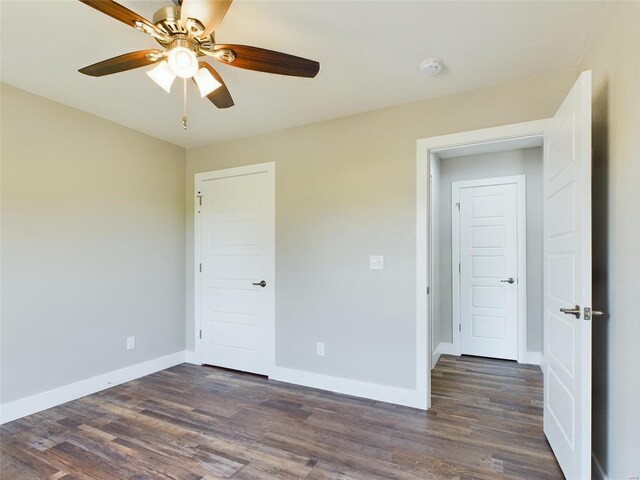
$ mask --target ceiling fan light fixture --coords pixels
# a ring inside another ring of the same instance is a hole
[[[194,76],[198,69],[198,61],[195,53],[190,49],[184,46],[177,45],[169,50],[167,61],[174,74],[182,78],[190,78]]]
[[[207,96],[218,88],[222,85],[219,81],[215,79],[213,75],[205,68],[200,68],[194,76],[194,79],[199,89],[201,97]]]
[[[170,67],[167,61],[162,61],[155,67],[151,71],[146,72],[149,77],[158,85],[162,88],[168,93],[170,93],[171,86],[176,77],[176,75]]]
[[[315,61],[280,52],[245,45],[229,44],[216,44],[215,33],[234,0],[173,0],[174,5],[163,7],[157,10],[150,21],[114,0],[79,0],[84,4],[155,39],[163,49],[147,49],[127,53],[78,69],[81,74],[99,77],[149,66],[148,76],[165,91],[169,93],[177,77],[185,79],[192,78],[197,85],[202,97],[206,97],[216,108],[223,109],[233,107],[235,103],[223,79],[209,62],[198,62],[199,58],[205,56],[218,62],[242,69],[295,77],[315,78],[321,66]],[[187,82],[183,81],[182,88],[184,107],[183,125],[186,129]]]

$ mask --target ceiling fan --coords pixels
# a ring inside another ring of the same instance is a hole
[[[199,89],[201,97],[206,97],[218,108],[232,107],[234,102],[222,78],[208,62],[198,60],[207,57],[223,64],[245,69],[284,75],[312,78],[316,76],[320,66],[318,62],[287,54],[250,46],[231,44],[216,44],[215,31],[232,4],[232,0],[174,0],[174,5],[161,8],[155,12],[152,22],[112,0],[80,0],[81,2],[154,38],[164,48],[131,52],[90,65],[79,70],[83,74],[98,77],[155,64],[154,68],[146,73],[152,80],[169,93],[176,76],[185,79],[183,91],[185,100],[185,113],[182,124],[186,129],[186,79],[192,78]]]

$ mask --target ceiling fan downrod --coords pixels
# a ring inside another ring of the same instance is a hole
[[[183,110],[182,123],[184,130],[187,130],[187,78],[183,79]]]

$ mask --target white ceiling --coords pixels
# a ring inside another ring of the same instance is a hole
[[[1,0],[1,79],[7,83],[185,147],[265,132],[535,76],[576,67],[603,8],[604,2],[526,1],[497,2],[309,1],[235,1],[217,32],[217,42],[255,45],[320,61],[321,71],[315,79],[291,78],[217,65],[237,105],[227,110],[216,110],[208,100],[199,98],[194,85],[189,85],[189,130],[181,128],[181,89],[177,82],[167,95],[144,74],[144,68],[95,79],[78,73],[76,69],[126,52],[157,47],[153,39],[75,0]],[[120,2],[149,19],[156,9],[171,2],[124,0]],[[442,58],[446,68],[437,78],[419,73],[419,61],[436,56]]]

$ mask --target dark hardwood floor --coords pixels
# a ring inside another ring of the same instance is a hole
[[[433,478],[488,479],[503,478],[550,479],[563,477],[541,430],[542,376],[539,368],[510,362],[476,358],[443,356],[432,373],[433,408],[428,412],[268,381],[263,378],[219,369],[184,364],[1,426],[0,478],[5,479],[247,479],[429,479]]]

